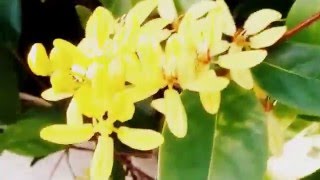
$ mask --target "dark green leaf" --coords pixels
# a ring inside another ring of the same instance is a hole
[[[263,89],[273,98],[290,107],[309,115],[320,115],[320,95],[319,91],[320,87],[320,70],[319,66],[320,62],[320,46],[298,43],[287,43],[273,49],[265,61],[265,62],[254,68],[252,71],[256,81],[262,89]]]
[[[0,3],[0,29],[1,27],[0,36],[0,43],[2,47],[4,44],[7,46],[14,47],[11,45],[16,45],[18,39],[21,31],[21,19],[20,4],[20,0],[1,0]]]
[[[132,8],[134,4],[138,2],[138,0],[99,0],[102,4],[105,7],[111,11],[116,17],[120,17],[121,15],[125,14]]]
[[[42,128],[49,125],[58,123],[62,123],[64,118],[61,112],[51,109],[46,109],[42,108],[40,109],[36,109],[30,110],[21,116],[16,124],[10,126],[5,130],[3,134],[0,135],[0,151],[5,149],[23,155],[35,157],[39,157],[44,156],[64,148],[64,146],[59,145],[48,142],[41,139],[39,133]]]
[[[89,18],[92,13],[92,11],[88,8],[84,6],[80,5],[76,5],[75,7],[81,24],[84,29],[85,29],[87,22]]]
[[[165,143],[160,147],[159,158],[159,180],[193,180],[197,179],[201,180],[207,178],[209,169],[209,165],[211,156],[213,139],[214,132],[215,116],[208,114],[203,108],[197,93],[185,91],[182,94],[182,100],[186,109],[188,117],[188,132],[186,136],[180,139],[175,137],[169,130],[166,124],[163,131],[163,135],[165,139]]]
[[[216,132],[210,167],[210,173],[208,179],[221,180],[258,180],[263,179],[265,172],[268,154],[266,123],[266,118],[260,103],[252,92],[243,89],[233,84],[231,84],[223,93],[221,106],[217,118]]]
[[[286,22],[288,27],[291,28],[295,27],[295,26],[309,18],[313,15],[320,12],[320,0],[296,0],[289,13]],[[313,24],[307,28],[301,31],[294,36],[293,36],[291,40],[294,41],[320,45],[320,21],[318,21]]]
[[[126,177],[125,171],[122,164],[117,160],[114,160],[114,162],[112,171],[111,178],[109,179],[114,180],[125,180],[125,175]]]
[[[7,49],[8,48],[0,48],[0,124],[7,124],[14,123],[16,120],[16,116],[19,110],[20,105],[19,103],[19,99],[18,82],[16,74],[14,67],[14,62],[15,58],[13,56]]]

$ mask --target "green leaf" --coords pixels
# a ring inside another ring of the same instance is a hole
[[[115,17],[119,17],[126,13],[132,8],[134,4],[138,2],[138,0],[99,0],[102,4],[105,7],[112,12]]]
[[[320,0],[296,0],[291,9],[288,15],[286,23],[289,28],[293,28],[294,27],[303,21],[309,18],[313,15],[320,12]],[[314,23],[305,29],[301,31],[295,35],[290,40],[298,42],[302,42],[307,43],[320,45],[320,38],[319,34],[320,30],[320,21]]]
[[[0,3],[0,29],[1,27],[0,36],[0,44],[1,46],[5,44],[8,46],[16,45],[18,39],[21,32],[21,19],[20,4],[20,0],[1,0]]]
[[[81,24],[84,29],[85,29],[87,22],[89,18],[92,13],[92,11],[88,8],[84,6],[80,5],[76,5],[75,8],[79,18]]]
[[[0,151],[7,150],[23,155],[27,156],[38,157],[44,156],[62,149],[65,147],[60,145],[59,145],[48,142],[41,139],[39,133],[42,128],[49,125],[57,123],[62,123],[64,118],[61,112],[53,109],[46,109],[42,108],[40,109],[36,109],[30,110],[21,116],[18,123],[11,125],[5,130],[3,134],[0,134]]]
[[[184,138],[178,139],[171,133],[166,124],[163,130],[163,135],[165,139],[165,143],[160,147],[159,154],[159,180],[184,180],[207,179],[212,149],[213,138],[214,132],[215,116],[208,114],[203,108],[197,93],[186,91],[184,91],[181,97],[187,112],[188,118],[188,133]]]
[[[118,160],[114,160],[113,169],[112,168],[111,178],[110,176],[109,180],[125,180],[125,175],[126,177],[125,171],[122,164]]]
[[[266,118],[260,103],[252,92],[243,89],[231,83],[227,89],[223,91],[221,107],[217,117],[216,134],[214,139],[214,143],[210,167],[210,173],[208,179],[220,180],[248,180],[263,179],[266,167],[268,153],[266,123]]]
[[[319,67],[320,61],[320,46],[298,43],[286,43],[273,49],[265,61],[265,62],[256,67],[252,71],[258,85],[268,93],[268,95],[284,104],[300,111],[308,115],[320,115],[320,95],[319,91],[320,87],[320,71]]]
[[[3,124],[8,124],[13,123],[16,121],[16,117],[19,110],[20,104],[18,86],[18,82],[16,74],[14,67],[14,62],[15,58],[13,56],[10,52],[8,52],[7,48],[0,48],[0,125]]]

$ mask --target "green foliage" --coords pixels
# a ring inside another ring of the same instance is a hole
[[[320,47],[315,45],[298,43],[285,43],[285,44],[278,46],[272,50],[265,61],[260,65],[253,69],[253,73],[256,81],[262,89],[263,89],[273,98],[284,104],[297,109],[305,114],[314,115],[320,115],[320,96],[319,92],[320,86],[318,64],[320,63]]]
[[[206,179],[208,175],[213,142],[215,122],[215,116],[208,114],[203,108],[197,93],[186,91],[182,92],[182,100],[186,109],[188,118],[188,133],[184,138],[180,139],[176,137],[171,133],[166,125],[163,130],[163,135],[165,139],[165,143],[160,147],[159,158],[159,180],[177,180],[182,179],[186,180],[201,179]]]
[[[258,101],[252,92],[243,90],[235,85],[232,85],[224,91],[222,97],[222,104],[217,116],[210,115],[204,111],[198,97],[195,93],[187,92],[183,92],[182,97],[188,116],[188,132],[186,137],[182,139],[178,139],[171,134],[166,126],[163,131],[166,143],[161,146],[160,150],[159,171],[159,179],[171,180],[182,179],[261,179],[264,175],[267,157],[267,138],[265,120],[262,108]],[[243,102],[246,102],[246,106],[243,106]],[[246,166],[241,165],[246,163]]]
[[[52,109],[38,108],[40,109],[32,109],[23,114],[18,118],[19,122],[15,124],[8,126],[5,130],[3,134],[0,134],[0,151],[7,150],[23,155],[27,156],[38,157],[45,156],[51,153],[55,152],[64,148],[64,146],[59,145],[48,142],[41,139],[39,133],[42,128],[51,124],[59,123],[63,123],[64,116],[61,111],[59,111]]]
[[[296,0],[289,13],[287,19],[286,23],[289,28],[292,28],[303,21],[304,20],[310,17],[315,14],[320,12],[320,0],[314,0],[307,2],[304,0]],[[320,34],[319,36],[320,28],[320,22],[316,22],[310,26],[306,29],[296,34],[290,41],[300,42],[305,43],[320,45]]]
[[[115,15],[118,17],[126,13],[132,8],[134,4],[138,2],[140,0],[99,0],[102,4],[102,5],[108,9]]]
[[[90,16],[92,13],[92,11],[88,8],[84,6],[80,5],[76,5],[75,7],[79,18],[81,24],[83,28],[85,28],[88,20]]]
[[[253,93],[242,89],[232,83],[223,93],[221,106],[217,116],[217,123],[216,127],[210,167],[209,179],[222,180],[232,180],[263,179],[266,168],[266,164],[268,155],[267,135],[266,126],[266,119],[261,105]]]

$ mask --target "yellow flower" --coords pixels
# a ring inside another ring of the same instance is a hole
[[[40,133],[41,138],[48,141],[60,144],[71,144],[84,142],[90,140],[95,133],[99,134],[97,145],[92,159],[91,166],[90,175],[91,179],[105,179],[110,176],[113,164],[113,156],[114,152],[113,141],[109,135],[113,132],[117,133],[117,135],[120,141],[130,147],[140,150],[150,150],[156,148],[162,144],[164,140],[161,134],[155,131],[143,129],[131,128],[122,126],[118,128],[113,127],[114,120],[110,119],[106,120],[101,119],[96,122],[92,124],[74,124],[70,125],[60,124],[53,125],[43,128]]]
[[[269,29],[263,30],[267,27],[272,23],[281,19],[281,14],[275,10],[269,9],[263,9],[251,14],[245,22],[242,30],[236,31],[236,27],[229,10],[227,6],[223,0],[216,1],[217,2],[225,21],[221,22],[222,28],[223,26],[222,32],[229,36],[233,36],[233,41],[227,54],[219,57],[218,64],[222,67],[230,70],[231,79],[241,86],[246,89],[252,89],[254,85],[252,76],[250,70],[250,68],[255,66],[262,62],[266,57],[268,53],[264,50],[256,50],[258,49],[267,47],[272,45],[280,39],[286,31],[286,27],[284,26],[268,28]]]

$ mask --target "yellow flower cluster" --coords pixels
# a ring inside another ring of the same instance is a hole
[[[216,76],[215,69],[219,68],[230,69],[230,78],[244,88],[249,89],[253,88],[253,81],[249,69],[263,61],[268,53],[264,50],[259,50],[275,43],[286,32],[286,26],[275,27],[262,31],[273,22],[280,20],[281,16],[278,12],[270,9],[263,9],[252,14],[245,23],[242,29],[237,31],[235,24],[227,6],[223,0],[211,1],[201,1],[193,5],[184,15],[179,17],[172,0],[144,0],[137,3],[123,18],[115,19],[110,11],[102,7],[98,7],[89,18],[85,31],[85,36],[77,46],[61,39],[56,39],[53,43],[54,47],[48,56],[43,45],[38,43],[33,45],[28,56],[28,64],[34,73],[41,76],[49,76],[52,87],[41,94],[45,100],[56,101],[72,97],[67,110],[67,123],[51,125],[42,129],[40,134],[43,139],[60,144],[73,144],[90,140],[95,134],[99,138],[92,162],[90,173],[91,179],[96,180],[105,179],[110,176],[113,160],[113,140],[109,135],[115,132],[121,142],[133,148],[141,150],[149,150],[160,146],[164,140],[161,134],[156,131],[126,127],[114,127],[114,121],[124,122],[131,119],[135,110],[134,103],[150,97],[161,89],[166,88],[163,98],[153,100],[151,105],[164,115],[169,128],[175,136],[181,138],[187,134],[187,116],[178,91],[176,87],[186,90],[199,92],[200,98],[204,108],[208,113],[215,114],[218,110],[220,102],[220,93],[229,83],[229,77]],[[156,8],[159,15],[157,19],[148,18]],[[84,123],[83,115],[92,119],[91,123]],[[232,42],[224,40],[223,35],[232,36]]]

